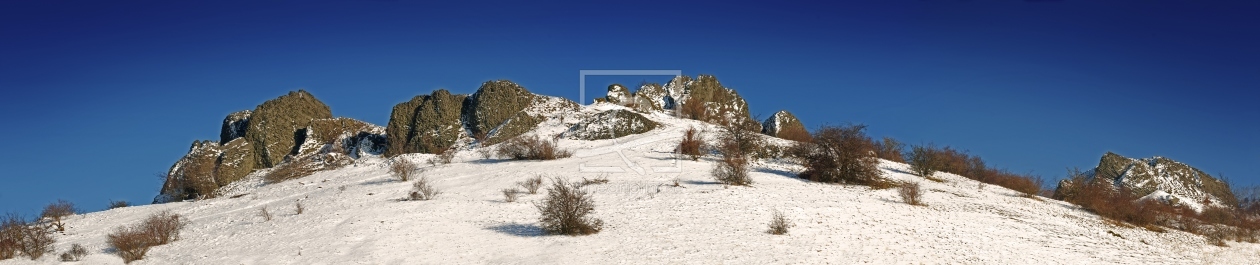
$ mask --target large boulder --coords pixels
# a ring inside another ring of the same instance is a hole
[[[254,149],[255,165],[261,168],[270,168],[282,162],[284,157],[294,151],[296,142],[295,138],[297,130],[308,127],[312,120],[333,118],[329,107],[304,90],[290,92],[278,98],[267,101],[257,107],[249,117],[249,126],[245,133],[245,139],[252,143]]]
[[[542,120],[522,112],[534,102],[536,96],[518,84],[505,80],[484,82],[475,93],[466,99],[462,109],[462,119],[468,131],[478,138],[482,138],[482,145],[494,144],[519,135],[535,127]]]
[[[762,133],[771,136],[794,141],[808,141],[810,137],[808,132],[802,122],[789,112],[785,110],[781,110],[765,120],[762,124]]]
[[[401,103],[395,106],[386,129],[386,134],[389,139],[389,148],[386,156],[394,156],[407,153],[436,153],[450,147],[463,135],[464,131],[461,121],[463,104],[468,96],[464,95],[452,95],[448,90],[440,89],[428,95],[417,96],[407,102]]]
[[[645,133],[659,127],[659,124],[635,112],[622,109],[613,109],[615,110],[604,111],[591,116],[584,119],[577,124],[571,127],[565,136],[573,139],[590,140],[613,139],[629,135]]]
[[[1101,158],[1097,167],[1085,172],[1086,177],[1083,181],[1091,181],[1098,177],[1113,184],[1117,189],[1124,188],[1132,192],[1135,197],[1181,203],[1199,211],[1207,207],[1234,207],[1237,203],[1237,199],[1226,183],[1198,169],[1177,161],[1162,157],[1135,159],[1108,152]],[[1056,196],[1071,194],[1071,189],[1082,186],[1069,179],[1060,181],[1055,192]]]
[[[154,203],[162,203],[200,197],[212,197],[214,191],[220,186],[215,179],[215,169],[222,152],[218,143],[214,141],[205,141],[197,140],[192,143],[188,153],[176,162],[168,171],[159,196],[155,198]]]
[[[669,93],[662,85],[655,83],[642,84],[639,89],[633,95],[637,100],[636,104],[640,110],[655,111],[660,111],[666,109],[666,106],[673,107],[673,98],[669,94]]]

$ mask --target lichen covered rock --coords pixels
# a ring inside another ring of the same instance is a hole
[[[659,124],[637,113],[631,111],[620,109],[601,112],[586,118],[572,127],[565,133],[565,137],[573,139],[588,140],[614,139],[629,135],[645,133],[659,127]]]
[[[762,124],[762,133],[771,136],[794,141],[807,141],[809,138],[809,134],[802,122],[792,114],[785,110],[781,110],[765,120]]]
[[[390,145],[386,156],[394,156],[407,153],[436,153],[452,146],[464,133],[461,121],[462,109],[467,95],[454,95],[443,89],[439,89],[428,95],[417,96],[407,102],[401,103],[395,106],[386,130]]]
[[[267,101],[257,107],[249,118],[249,126],[245,134],[245,139],[252,143],[254,149],[255,165],[261,168],[268,168],[280,163],[284,157],[293,151],[295,146],[295,132],[308,126],[312,120],[333,118],[329,107],[304,90],[298,90],[272,100]]]
[[[463,123],[472,135],[484,135],[483,144],[490,145],[517,136],[534,127],[541,120],[521,112],[534,103],[536,96],[518,84],[505,80],[484,82],[477,91],[467,99],[462,109]]]

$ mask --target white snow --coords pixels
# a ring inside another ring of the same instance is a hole
[[[670,152],[690,125],[715,131],[711,125],[659,115],[647,115],[664,126],[645,134],[595,141],[560,140],[560,145],[576,152],[573,158],[551,161],[480,160],[476,152],[463,147],[453,164],[428,168],[423,172],[445,193],[432,201],[402,201],[412,185],[389,177],[385,158],[368,156],[347,167],[281,183],[264,185],[259,171],[225,189],[222,197],[199,201],[137,206],[70,216],[66,233],[56,235],[59,253],[77,242],[92,252],[81,264],[123,264],[105,243],[106,235],[115,227],[134,224],[153,213],[169,209],[191,220],[178,242],[153,248],[145,259],[134,264],[724,264],[1260,264],[1260,244],[1229,242],[1225,248],[1208,245],[1202,237],[1173,230],[1165,233],[1113,226],[1073,205],[1044,198],[1025,199],[1013,191],[950,174],[937,174],[945,183],[931,182],[909,174],[908,165],[885,161],[880,166],[890,179],[921,182],[926,207],[903,204],[894,189],[872,190],[866,187],[814,183],[794,178],[795,165],[777,160],[763,161],[754,166],[752,187],[723,187],[708,176],[715,158],[675,161]],[[607,176],[611,183],[589,186],[597,204],[594,216],[606,222],[602,232],[587,236],[546,236],[537,227],[538,212],[534,206],[545,194],[522,195],[517,202],[507,203],[499,191],[536,174],[573,179]],[[786,236],[765,233],[774,209],[782,211],[795,225]],[[534,133],[553,134],[566,130],[568,123],[548,120]],[[579,167],[625,167],[623,173],[579,173]],[[56,255],[48,255],[40,260],[10,259],[0,264],[56,263]],[[432,155],[411,154],[400,156],[421,164]],[[275,216],[267,222],[256,214],[264,207]],[[305,206],[304,214],[294,214],[296,202]],[[677,179],[683,187],[671,186]]]

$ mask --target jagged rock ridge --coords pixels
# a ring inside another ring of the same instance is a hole
[[[1226,183],[1198,169],[1177,161],[1163,157],[1135,159],[1109,152],[1102,156],[1097,167],[1086,172],[1087,180],[1098,178],[1109,181],[1118,188],[1126,188],[1133,192],[1135,196],[1162,200],[1174,203],[1183,204],[1199,210],[1206,206],[1219,207],[1233,207],[1238,201]],[[1069,179],[1060,181],[1056,190],[1057,195],[1063,193],[1065,189],[1077,185]]]

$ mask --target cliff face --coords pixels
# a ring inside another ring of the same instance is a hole
[[[245,139],[252,143],[254,148],[255,165],[264,168],[270,168],[282,162],[284,157],[292,151],[295,144],[295,132],[309,125],[312,120],[333,118],[329,107],[304,90],[299,90],[269,101],[264,102],[255,109],[249,119],[249,125],[244,135]]]
[[[391,156],[408,153],[436,153],[451,147],[465,132],[461,122],[462,110],[467,95],[452,95],[449,91],[442,89],[434,92],[430,95],[415,96],[411,101],[398,104],[394,108],[386,130],[390,145],[386,155]]]

